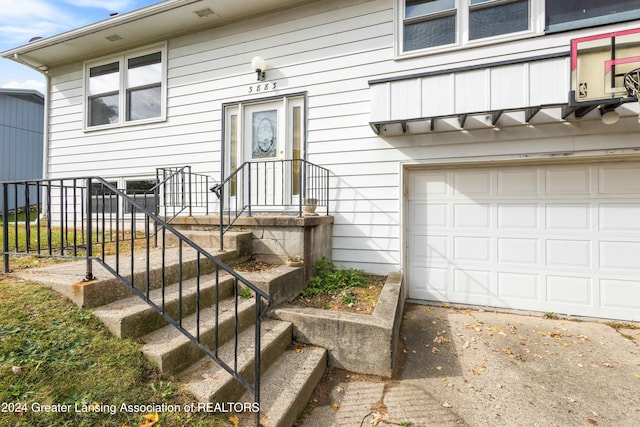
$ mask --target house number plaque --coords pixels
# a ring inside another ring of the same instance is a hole
[[[267,92],[275,90],[277,87],[277,82],[267,82],[265,83],[261,83],[249,86],[248,91],[248,93],[252,94],[255,93]]]

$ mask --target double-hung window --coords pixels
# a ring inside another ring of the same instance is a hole
[[[165,74],[166,50],[163,45],[157,48],[131,53],[127,53],[98,62],[88,63],[85,70],[86,74],[85,86],[86,90],[86,129],[90,128],[131,124],[142,121],[157,120],[164,118],[165,94]]]
[[[538,15],[532,6],[537,4],[537,0],[399,0],[400,6],[399,11],[401,15],[398,20],[401,24],[399,54],[428,49],[465,46],[491,38],[503,36],[509,37],[513,35],[535,31],[532,16],[537,19]]]
[[[546,31],[551,32],[564,31],[579,28],[640,19],[640,2],[633,0],[546,0],[545,15]]]

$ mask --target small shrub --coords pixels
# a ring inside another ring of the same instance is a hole
[[[247,287],[243,287],[240,292],[240,297],[244,299],[249,299],[252,297],[252,293],[250,289]]]
[[[365,287],[368,285],[367,280],[363,272],[359,270],[349,269],[336,269],[334,264],[324,256],[314,264],[317,275],[313,277],[309,280],[308,287],[302,292],[302,296],[309,297],[322,294],[336,295],[340,291],[347,288],[356,287]]]

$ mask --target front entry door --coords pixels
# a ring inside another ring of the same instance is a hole
[[[226,154],[225,165],[225,177],[244,164],[244,170],[233,183],[231,193],[233,197],[241,197],[244,203],[250,202],[252,209],[261,210],[284,210],[298,205],[300,188],[300,171],[301,163],[294,160],[303,158],[303,98],[299,97],[284,98],[262,102],[230,105],[225,110],[227,126],[225,133]]]
[[[271,102],[267,103],[246,106],[244,110],[243,133],[245,137],[243,142],[244,160],[251,162],[251,175],[250,179],[251,205],[259,209],[279,208],[287,203],[285,199],[287,180],[283,180],[285,154],[288,150],[284,125],[283,108],[282,102]]]

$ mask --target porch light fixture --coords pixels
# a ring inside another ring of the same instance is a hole
[[[616,105],[605,105],[600,107],[601,119],[603,123],[607,125],[611,125],[617,123],[619,119],[619,115],[616,110]]]
[[[251,64],[252,70],[256,72],[257,76],[257,81],[264,81],[265,79],[265,70],[267,65],[265,60],[261,57],[257,56],[252,59]]]

